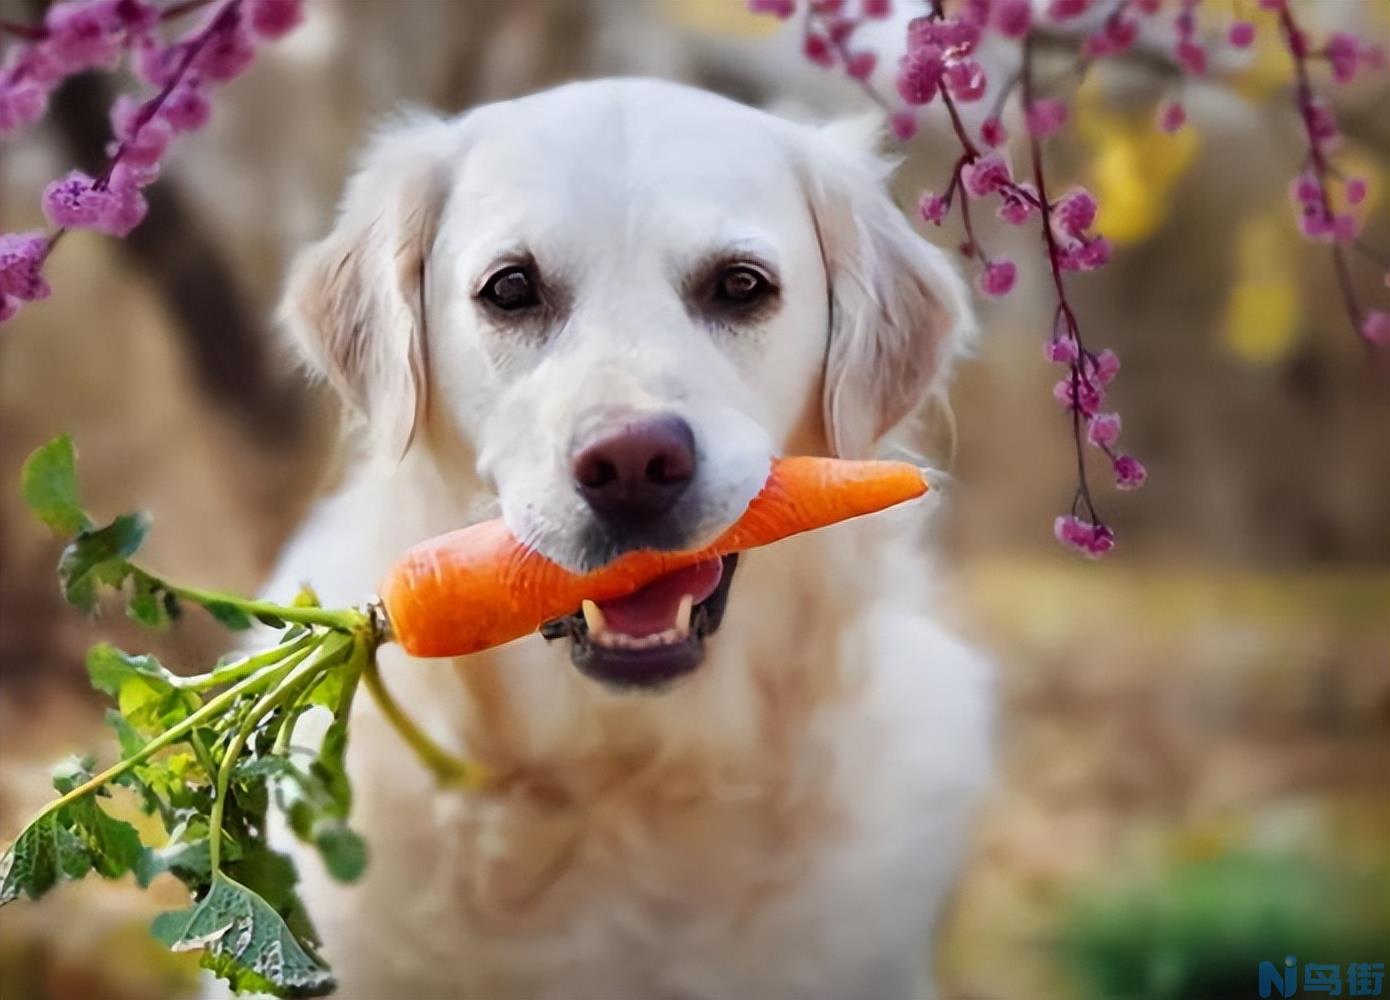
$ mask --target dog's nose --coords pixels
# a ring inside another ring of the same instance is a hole
[[[672,414],[602,420],[592,432],[578,442],[572,454],[572,475],[577,488],[596,515],[616,526],[633,525],[650,520],[668,511],[686,490],[696,470],[695,435],[686,421]]]

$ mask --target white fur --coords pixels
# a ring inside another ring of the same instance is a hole
[[[927,994],[930,927],[955,875],[972,802],[988,774],[989,676],[980,658],[932,623],[929,569],[916,538],[921,505],[803,536],[742,557],[724,623],[695,674],[661,694],[617,694],[578,674],[563,646],[532,637],[456,663],[384,655],[387,684],[437,738],[506,776],[501,788],[481,793],[439,792],[364,694],[355,710],[349,763],[357,793],[354,817],[372,852],[364,881],[334,885],[311,854],[295,847],[311,912],[346,998],[901,998]],[[556,560],[583,563],[573,535],[586,512],[568,483],[564,449],[575,420],[600,403],[676,411],[694,427],[699,450],[697,534],[708,535],[733,519],[761,482],[769,454],[799,451],[869,454],[940,382],[967,329],[966,293],[942,255],[915,235],[885,195],[883,164],[836,129],[808,129],[694,90],[650,81],[596,81],[480,109],[450,123],[419,117],[381,135],[350,187],[334,234],[306,252],[292,276],[286,312],[312,363],[331,377],[366,424],[359,465],[346,490],[320,506],[286,554],[269,590],[280,595],[308,580],[328,603],[359,603],[405,545],[495,512]],[[682,304],[682,280],[706,253],[750,248],[778,269],[782,309],[754,330],[713,330]],[[499,255],[523,247],[568,290],[566,315],[541,337],[521,337],[489,320],[472,296]]]

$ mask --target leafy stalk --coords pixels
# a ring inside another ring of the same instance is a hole
[[[78,503],[73,442],[62,436],[34,452],[23,470],[22,493],[33,512],[56,533],[73,537],[60,558],[59,581],[65,597],[77,608],[95,614],[102,591],[119,593],[131,618],[150,628],[166,628],[190,606],[201,607],[232,631],[259,624],[281,633],[274,647],[228,660],[195,677],[172,673],[150,655],[130,654],[102,642],[91,649],[86,663],[91,683],[117,703],[107,716],[118,737],[122,758],[99,772],[86,760],[67,761],[53,776],[58,797],[41,809],[0,857],[0,907],[22,896],[37,898],[57,884],[95,872],[109,879],[132,873],[143,887],[163,873],[181,879],[196,902],[189,909],[160,916],[152,931],[173,950],[199,950],[203,965],[228,981],[235,991],[306,997],[332,991],[332,973],[314,951],[318,940],[295,888],[298,876],[291,861],[264,843],[272,801],[286,816],[295,835],[315,848],[330,875],[345,882],[359,878],[367,860],[366,844],[347,824],[352,796],[346,772],[348,720],[362,678],[392,724],[442,783],[472,787],[481,779],[477,767],[451,756],[421,731],[382,685],[375,654],[388,632],[375,608],[325,609],[307,592],[285,605],[172,583],[131,562],[150,525],[143,515],[124,515],[99,527]],[[108,814],[99,803],[118,784],[136,791],[146,812],[161,818],[168,840],[159,846],[143,845],[134,827]],[[321,744],[313,750],[295,746],[291,739],[300,716],[314,709],[332,716]]]

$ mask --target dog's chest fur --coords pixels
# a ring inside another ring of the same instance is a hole
[[[382,665],[389,686],[438,738],[482,761],[494,778],[484,793],[440,792],[365,697],[354,720],[350,767],[357,792],[353,818],[371,845],[368,873],[358,886],[335,886],[307,852],[297,849],[307,899],[346,998],[699,997],[911,996],[918,990],[932,919],[954,872],[968,806],[987,769],[986,683],[979,662],[914,608],[923,593],[920,563],[892,524],[850,525],[749,556],[735,578],[728,616],[697,673],[666,694],[624,695],[603,691],[569,666],[564,648],[534,638],[458,662],[389,660]],[[309,542],[292,551],[281,577],[329,582],[326,592],[369,589],[378,555],[354,565]],[[361,507],[339,502],[314,524],[328,539],[361,515]],[[399,550],[385,523],[377,539],[386,552]]]

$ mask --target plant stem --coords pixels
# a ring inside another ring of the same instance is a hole
[[[356,609],[333,610],[313,607],[291,607],[265,601],[244,599],[233,595],[180,585],[175,585],[162,581],[168,591],[179,597],[197,604],[227,604],[252,616],[265,615],[298,624],[323,626],[342,632],[351,632],[365,624],[367,620],[366,613]]]
[[[209,700],[203,706],[147,744],[130,757],[118,762],[75,788],[49,803],[34,816],[26,826],[31,825],[70,803],[96,791],[165,748],[178,741],[204,723],[220,714],[243,695],[254,690],[280,668],[278,663],[265,667]]]
[[[485,776],[483,770],[477,763],[463,760],[445,750],[419,728],[389,693],[381,679],[375,654],[365,660],[362,676],[370,693],[387,719],[421,760],[435,775],[441,784],[473,790],[482,786]]]
[[[296,639],[261,653],[245,657],[240,661],[210,672],[180,679],[179,689],[195,692],[234,683],[265,666],[280,661],[315,641],[317,637],[310,631]]]
[[[225,751],[216,775],[216,793],[209,820],[210,869],[215,873],[219,870],[223,815],[230,778],[246,742],[264,717],[296,692],[301,682],[334,665],[345,646],[354,641],[349,637],[329,636],[317,648],[297,653],[276,670],[271,689],[250,709]]]

